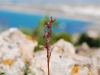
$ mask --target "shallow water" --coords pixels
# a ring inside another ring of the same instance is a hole
[[[45,15],[35,14],[27,14],[23,13],[13,12],[8,11],[0,10],[0,23],[3,28],[5,26],[9,27],[13,27],[24,28],[28,28],[33,29],[37,26],[39,22],[44,16]],[[54,28],[55,33],[56,32],[61,32],[62,31],[70,33],[77,33],[84,32],[86,27],[87,26],[91,24],[90,22],[87,22],[73,19],[63,18],[58,17],[56,21],[60,24],[59,25],[57,28]]]

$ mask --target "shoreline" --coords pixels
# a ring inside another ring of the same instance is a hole
[[[86,29],[91,30],[95,30],[93,29],[98,30],[96,29],[100,30],[100,28],[98,28],[100,25],[100,17],[99,17],[100,15],[96,16],[98,17],[91,15],[84,15],[80,13],[72,13],[74,12],[70,13],[69,14],[70,9],[74,11],[75,10],[74,8],[80,8],[80,9],[86,7],[85,8],[89,7],[87,8],[92,8],[92,6],[94,11],[97,6],[99,10],[98,11],[99,15],[100,13],[99,14],[100,9],[100,5],[96,4],[98,5],[94,4],[92,4],[86,5],[88,4],[83,5],[85,4],[80,5],[79,3],[79,5],[69,4],[54,4],[48,3],[47,5],[47,3],[43,5],[41,4],[29,4],[31,5],[27,4],[14,4],[8,3],[10,4],[0,4],[0,10],[6,10],[17,13],[28,14],[33,15],[31,14],[35,15],[33,14],[38,15],[46,15],[53,16],[55,19],[55,17],[58,18],[68,19],[82,21],[86,22],[90,22],[93,23],[89,25]],[[66,7],[67,9],[67,11],[66,12],[62,11],[65,9],[62,10],[62,7]],[[76,9],[78,10],[80,10],[78,9]]]
[[[1,13],[3,10],[3,12],[7,12],[19,14],[32,15],[45,16],[47,14],[37,13],[33,13],[21,11],[18,11],[5,9],[4,10],[0,9]],[[92,23],[93,22],[89,21],[83,19],[79,19],[74,17],[74,18],[69,17],[71,16],[67,17],[69,16],[64,16],[58,15],[60,16],[56,16],[56,18],[61,19],[67,19],[71,20],[80,21]],[[52,16],[54,16],[53,18],[55,18],[55,13],[54,15],[53,13]],[[49,17],[50,17],[50,16],[49,15]]]
[[[94,12],[94,11],[97,6],[99,10],[98,11],[100,11],[100,6],[99,8],[100,5],[95,6],[97,5],[96,4],[92,5],[90,4],[86,6],[85,5],[85,9],[84,7],[84,3],[83,5],[75,5],[75,6],[71,4],[52,4],[50,3],[42,5],[44,4],[36,4],[32,5],[26,4],[13,4],[9,3],[7,4],[0,4],[0,10],[9,11],[16,13],[31,14],[32,15],[36,14],[34,15],[44,15],[49,14],[51,17],[51,15],[55,17],[61,18],[65,18],[77,20],[83,21],[90,22],[97,24],[100,24],[99,19],[100,21],[99,15],[100,17],[100,15],[97,11],[98,14],[97,16],[92,15],[88,15],[88,13]],[[84,11],[84,13],[80,13],[82,12],[80,11],[79,10],[84,8],[84,10],[88,10],[86,9],[87,7],[90,8],[94,7],[95,8],[91,9],[91,12],[87,12],[87,15]],[[74,11],[75,10],[77,10],[78,12],[75,11],[74,13]],[[73,13],[72,11],[71,13],[72,9],[73,10]],[[67,10],[65,10],[66,7]],[[74,7],[75,9],[74,10],[73,9]]]

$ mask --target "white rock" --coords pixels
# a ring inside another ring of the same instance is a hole
[[[53,52],[51,56],[50,68],[51,72],[50,70],[51,75],[57,75],[55,74],[60,75],[71,75],[72,69],[72,67],[76,64],[78,64],[82,66],[84,64],[89,62],[90,61],[85,61],[84,58],[80,58],[84,60],[83,61],[75,59],[76,58],[67,57],[59,53],[55,52]],[[30,67],[31,71],[35,73],[37,75],[47,75],[47,63],[46,50],[45,50],[35,53],[33,61],[33,63]],[[83,70],[81,73],[80,71],[81,75],[83,75],[82,72],[83,74]]]
[[[89,49],[89,47],[87,43],[85,42],[82,43],[82,48],[87,49]]]
[[[7,30],[2,33],[1,34],[1,38],[2,38],[9,43],[13,44],[15,48],[16,47],[20,48],[20,50],[21,54],[22,52],[22,57],[25,62],[31,63],[31,59],[33,58],[33,51],[34,49],[37,45],[37,41],[36,40],[32,40],[31,37],[28,36],[24,34],[19,30],[16,28],[9,28],[11,29]],[[14,51],[13,48],[12,50]],[[10,46],[9,45],[9,47],[10,47]],[[6,47],[5,46],[5,48],[6,48]],[[18,54],[17,53],[17,55],[18,55]]]
[[[37,41],[33,40],[32,42],[32,39],[28,36],[24,35],[21,31],[16,28],[12,28],[10,29],[5,31],[0,34],[0,73],[1,71],[6,73],[8,75],[24,75],[23,71],[21,70],[25,67],[25,63],[24,60],[27,61],[31,62],[31,60],[33,57],[33,51],[36,45],[37,45]]]
[[[72,46],[72,44],[67,42],[63,40],[61,40],[59,41],[53,45],[54,47],[54,48],[51,55],[50,70],[51,75],[84,75],[88,74],[89,70],[86,66],[82,66],[85,64],[89,64],[92,72],[93,67],[92,69],[92,66],[95,68],[98,66],[96,65],[100,63],[97,57],[99,56],[93,58],[94,57],[89,57],[77,55],[75,52],[74,46]],[[43,51],[36,52],[33,59],[32,64],[30,67],[31,71],[33,72],[37,75],[47,75],[47,70],[48,72],[47,67],[47,59],[46,50],[41,50]],[[75,67],[73,72],[73,66],[76,64],[80,65],[76,68]],[[93,73],[94,75],[98,75],[98,74],[96,70],[94,70]],[[63,52],[64,50],[67,54],[67,55],[66,57]],[[91,63],[92,58],[93,60],[94,63],[92,64],[91,65],[92,61]],[[58,51],[60,48],[62,52],[58,52]],[[77,71],[78,68],[78,73]],[[71,52],[70,50],[71,48]]]
[[[75,50],[76,51],[74,46],[69,42],[66,41],[62,39],[61,39],[58,41],[53,45],[55,49],[59,52],[58,50],[61,50],[62,52],[67,54],[68,53],[75,54]]]
[[[100,38],[99,35],[100,35],[99,31],[93,30],[88,30],[90,31],[86,31],[88,32],[86,33],[88,37],[95,39]]]

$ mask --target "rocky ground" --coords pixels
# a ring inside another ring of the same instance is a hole
[[[5,31],[0,34],[0,73],[2,72],[6,74],[7,75],[24,75],[25,71],[21,70],[26,67],[26,64],[30,64],[29,68],[30,72],[26,74],[29,75],[34,75],[32,74],[39,75],[47,75],[47,65],[46,50],[43,50],[36,52],[33,51],[34,49],[38,44],[38,42],[34,39],[31,38],[31,37],[24,34],[19,30],[16,28],[12,28],[10,29]],[[62,39],[59,40],[50,47],[54,47],[54,48],[52,52],[51,59],[51,63],[50,67],[51,71],[51,75],[100,75],[100,48],[94,48],[96,49],[91,48],[85,43],[82,44],[82,45],[75,47],[70,43]]]
[[[37,41],[33,40],[30,40],[32,39],[28,36],[24,35],[21,31],[16,28],[12,28],[8,30],[1,33],[0,36],[0,72],[3,72],[7,74],[5,75],[13,75],[11,74],[16,75],[22,75],[24,74],[22,70],[21,72],[22,68],[26,67],[25,66],[25,63],[30,63],[33,58],[33,50],[36,45],[37,45]]]

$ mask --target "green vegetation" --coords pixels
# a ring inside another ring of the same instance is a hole
[[[5,72],[1,72],[0,70],[0,75],[6,75],[6,73]]]
[[[31,71],[29,67],[29,65],[26,65],[25,68],[22,69],[22,70],[24,73],[24,75],[29,75],[31,72],[31,75],[36,75],[32,72]]]
[[[79,45],[83,43],[84,42],[85,42],[91,47],[100,47],[100,38],[94,39],[89,37],[84,33],[83,35],[82,33],[76,45]]]
[[[27,35],[32,36],[33,29],[26,29],[20,28],[20,29],[23,33]]]
[[[63,39],[67,41],[72,42],[72,36],[69,34],[65,32],[62,32],[58,34],[53,34],[52,38],[51,39],[51,44],[52,44],[59,40],[59,39]]]

